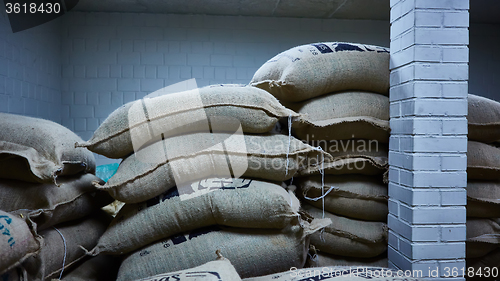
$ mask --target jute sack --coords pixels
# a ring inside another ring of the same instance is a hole
[[[325,207],[325,210],[334,214],[357,219],[385,222],[387,220],[388,208],[387,197],[388,199],[388,187],[383,183],[381,178],[377,177],[361,175],[344,175],[340,176],[324,175],[324,186],[322,189],[322,176],[316,175],[307,177],[300,177],[296,179],[297,186],[300,187],[300,195],[307,203],[319,208]]]
[[[293,135],[300,139],[315,140],[332,140],[361,139],[376,140],[387,144],[389,140],[389,97],[378,94],[367,92],[352,91],[350,92],[332,93],[299,103],[285,103],[286,106],[302,115],[293,121],[292,126],[292,131]]]
[[[301,204],[292,192],[288,193],[284,188],[279,185],[251,179],[221,179],[213,178],[192,183],[187,186],[174,188],[159,196],[142,203],[126,204],[114,219],[106,231],[100,239],[98,244],[92,252],[95,255],[100,253],[109,254],[124,254],[161,239],[177,234],[212,225],[223,225],[235,227],[254,228],[284,228],[299,217],[298,211]],[[181,189],[180,196],[177,189]]]
[[[388,148],[386,144],[382,144],[375,140],[355,139],[349,140],[336,140],[312,142],[313,146],[318,145],[332,157],[318,158],[324,156],[320,154],[316,154],[318,163],[324,163],[321,166],[317,165],[309,167],[300,171],[300,175],[320,174],[320,168],[324,169],[325,174],[338,175],[353,174],[376,175],[382,174],[387,171],[388,165]]]
[[[110,158],[124,158],[135,151],[140,147],[135,147],[133,141],[142,144],[155,137],[166,138],[176,135],[202,131],[209,132],[209,123],[214,124],[213,117],[229,117],[239,121],[244,133],[264,133],[272,130],[279,118],[299,116],[297,114],[281,105],[272,95],[258,88],[248,86],[226,85],[215,85],[194,90],[171,94],[162,95],[155,97],[130,102],[112,112],[96,131],[91,139],[87,142],[79,143],[78,146],[86,147],[92,151]],[[220,123],[217,128],[225,129]],[[220,118],[214,122],[220,122]]]
[[[486,255],[479,258],[473,259],[466,259],[467,268],[472,267],[474,270],[474,275],[478,277],[484,277],[482,278],[493,277],[498,277],[500,273],[500,248],[491,252]],[[476,275],[476,272],[482,272],[483,276]],[[490,276],[485,275],[489,271]],[[489,267],[489,270],[485,269]],[[481,271],[478,270],[481,269]],[[483,280],[485,279],[480,279]]]
[[[65,271],[61,280],[68,281],[103,281],[116,280],[117,274],[119,268],[120,262],[119,258],[112,256],[102,255],[98,255],[100,256],[92,257],[88,256],[78,262],[74,264],[74,266],[67,271]]]
[[[466,189],[467,191],[467,217],[482,217],[487,218],[496,217],[500,217],[500,182],[488,181],[468,181]]]
[[[382,255],[372,258],[356,258],[330,255],[326,253],[318,252],[313,256],[309,256],[307,263],[306,262],[307,267],[314,267],[337,266],[365,267],[388,267],[388,259],[387,255]]]
[[[260,229],[247,229],[216,226],[196,230],[189,233],[178,235],[150,245],[126,257],[122,263],[118,275],[118,281],[134,280],[167,272],[177,271],[201,265],[212,260],[214,251],[220,250],[231,262],[238,273],[242,278],[272,273],[287,270],[291,267],[303,268],[306,260],[307,252],[309,247],[308,236],[328,223],[323,220],[317,220],[310,223],[303,222],[304,228],[299,225],[291,225],[282,230]]]
[[[176,272],[166,273],[144,278],[136,281],[166,281],[170,280],[185,281],[241,281],[240,277],[233,266],[229,260],[221,256],[219,256],[216,261],[211,261],[204,264],[196,267]]]
[[[490,219],[468,218],[466,222],[466,230],[467,234],[466,245],[466,258],[477,258],[483,256],[496,249],[500,244],[500,218]]]
[[[81,172],[94,173],[95,169],[95,159],[93,154],[89,151],[83,148],[75,148],[75,143],[83,140],[68,129],[54,122],[42,119],[4,113],[0,113],[0,157],[0,178],[14,179],[31,182],[55,182],[58,176],[73,175]]]
[[[376,257],[387,250],[387,225],[381,222],[365,221],[351,219],[335,215],[325,211],[324,217],[331,219],[332,223],[325,228],[324,231],[318,232],[311,235],[311,244],[315,246],[320,251],[331,254],[349,257],[366,258]],[[322,218],[323,216],[323,211],[312,206],[305,204],[302,207],[304,210],[315,218]]]
[[[5,212],[0,210],[0,275],[10,270],[31,256],[35,254],[40,250],[41,238],[37,235],[31,222],[26,218],[22,218],[19,216]]]
[[[96,245],[99,238],[104,232],[110,221],[110,217],[101,210],[88,217],[61,224],[49,229],[39,232],[43,239],[41,249],[38,254],[27,259],[21,266],[24,275],[28,276],[30,280],[41,280],[59,277],[61,270],[66,270],[82,259],[86,256],[86,251],[80,247],[91,249]]]
[[[56,224],[80,218],[85,216],[113,201],[108,193],[96,189],[92,182],[104,183],[100,179],[91,174],[82,174],[77,176],[67,177],[61,177],[58,181],[59,187],[52,183],[31,183],[13,180],[0,180],[0,209],[17,214],[22,214],[28,217],[37,224],[37,231],[45,229]]]
[[[468,123],[468,138],[471,140],[488,143],[495,142],[500,140],[500,103],[496,101],[483,97],[470,94],[468,96],[468,113],[467,117]]]
[[[467,177],[470,181],[471,179],[484,180],[496,180],[500,179],[500,148],[495,147],[490,145],[479,142],[472,141],[468,141],[467,158]]]
[[[351,43],[327,42],[298,46],[283,52],[272,58],[259,68],[252,78],[250,84],[268,91],[280,100],[295,102],[305,100],[328,93],[349,90],[361,90],[385,94],[389,91],[389,50],[382,47]]]
[[[310,164],[305,161],[309,156],[314,157],[320,153],[310,146],[294,138],[283,135],[247,135],[235,137],[231,134],[219,133],[197,133],[187,135],[172,137],[148,146],[125,159],[120,165],[116,174],[101,188],[110,192],[112,197],[126,203],[135,203],[145,201],[161,194],[178,184],[211,177],[221,177],[228,176],[228,163],[234,171],[242,172],[242,177],[278,181],[289,179],[295,175],[298,170],[307,168],[311,170],[321,164],[315,162]],[[164,155],[168,154],[168,160]],[[326,154],[325,159],[330,156]]]
[[[323,267],[317,267],[300,269],[292,268],[286,271],[265,276],[242,279],[245,281],[317,281],[360,281],[367,280],[390,281],[416,281],[422,279],[418,279],[409,277],[398,277],[398,272],[388,268],[373,266],[351,267],[353,266],[327,266]]]

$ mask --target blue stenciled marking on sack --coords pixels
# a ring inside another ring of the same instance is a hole
[[[176,235],[171,237],[170,240],[172,241],[173,245],[177,245],[188,241],[200,236],[216,231],[220,231],[223,229],[217,225],[213,225],[195,230],[189,233],[189,235],[183,234]],[[169,242],[171,241],[167,240],[163,242],[163,248],[167,248],[171,246]]]
[[[344,51],[358,51],[362,52],[366,51],[362,49],[357,46],[345,43],[340,43],[335,47],[335,51],[337,52]]]
[[[7,241],[11,249],[15,244],[15,240],[12,236],[7,226],[2,223],[0,223],[0,231],[3,236],[8,236],[9,238]],[[2,215],[0,218],[1,219],[2,219],[2,217],[9,226],[12,222],[12,220],[10,217]]]

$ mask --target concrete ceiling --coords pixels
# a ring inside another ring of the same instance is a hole
[[[341,18],[364,19],[376,19],[383,20],[389,18],[389,0],[80,0],[74,10],[85,11],[122,12],[161,13],[184,14],[234,15],[255,16],[297,17],[314,18]]]
[[[187,14],[229,15],[287,17],[318,18],[361,19],[389,20],[389,0],[80,0],[74,10],[79,11],[108,12],[160,13]],[[470,0],[471,9],[470,13],[471,22],[484,23],[500,23],[500,0]]]

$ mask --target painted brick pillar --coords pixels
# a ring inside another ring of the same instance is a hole
[[[391,60],[390,119],[391,131],[389,161],[390,165],[389,178],[389,258],[391,267],[406,270],[421,270],[423,276],[434,277],[437,272],[440,278],[459,274],[456,280],[464,280],[462,274],[465,267],[466,211],[466,179],[468,66],[468,50],[469,0],[391,0]]]

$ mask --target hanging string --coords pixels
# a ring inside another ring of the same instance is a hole
[[[59,276],[59,280],[61,280],[64,270],[66,261],[67,251],[67,246],[66,241],[62,233],[55,227],[53,227],[59,234],[61,237],[63,241],[64,245],[64,254],[62,268]]]
[[[337,189],[339,188],[332,186],[331,186],[328,191],[319,197],[313,198],[308,197],[304,195],[304,198],[311,201],[317,201],[321,199],[324,199],[332,190]]]
[[[291,143],[291,128],[292,114],[290,113],[288,117],[288,146],[287,150],[286,159],[285,175],[289,175],[288,174],[289,156]]]

